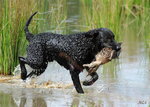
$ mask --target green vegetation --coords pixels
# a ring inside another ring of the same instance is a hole
[[[147,34],[146,29],[143,29],[147,26],[150,25],[150,13],[149,15],[150,9],[150,1],[146,0],[81,0],[81,1],[83,5],[83,11],[82,13],[87,17],[83,17],[83,21],[81,22],[86,23],[86,24],[88,27],[88,29],[101,27],[105,27],[109,28],[117,35],[119,35],[121,30],[122,33],[122,29],[129,26],[133,23],[141,27],[137,29],[139,35],[136,36],[143,35]],[[149,35],[145,36],[148,37],[148,36]]]
[[[0,4],[2,4],[1,14],[2,13],[0,20],[1,23],[0,28],[0,49],[1,47],[0,56],[0,73],[5,74],[9,74],[11,73],[18,62],[18,58],[17,58],[20,53],[24,52],[24,50],[20,47],[23,47],[25,43],[25,41],[21,38],[25,37],[22,35],[24,35],[23,30],[23,26],[24,26],[22,22],[25,22],[25,18],[23,14],[20,12],[23,12],[23,8],[21,8],[25,5],[23,3],[22,5],[18,2],[11,1],[11,2],[8,0],[2,0]]]
[[[23,29],[27,19],[32,13],[38,10],[41,12],[46,12],[44,11],[49,10],[49,12],[45,13],[39,13],[38,18],[39,16],[38,20],[36,15],[34,18],[35,20],[36,18],[36,25],[33,21],[30,27],[31,31],[35,33],[39,32],[43,30],[43,26],[41,26],[40,28],[41,23],[43,25],[44,21],[49,23],[50,26],[45,26],[44,31],[46,29],[57,30],[61,30],[62,24],[64,24],[63,22],[65,19],[65,10],[60,6],[66,2],[63,0],[59,0],[59,2],[54,0],[53,0],[50,2],[47,1],[49,0],[44,0],[44,2],[40,0],[39,1],[33,0],[26,0],[26,2],[23,1],[25,0],[1,0],[0,3],[0,14],[1,12],[0,19],[0,74],[2,74],[7,75],[12,73],[15,67],[18,63],[18,57],[19,55],[23,55],[25,54],[27,41],[26,41],[24,33],[24,29]],[[43,18],[47,17],[46,18],[46,19]],[[55,5],[52,4],[54,3]]]

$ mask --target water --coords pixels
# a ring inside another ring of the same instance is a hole
[[[150,107],[150,69],[149,64],[150,66],[149,60],[150,54],[149,56],[150,49],[146,46],[145,39],[141,35],[137,36],[138,34],[137,30],[133,29],[135,25],[138,29],[137,25],[133,23],[130,27],[123,27],[120,36],[122,37],[119,41],[123,42],[121,55],[119,59],[114,60],[103,66],[98,69],[99,80],[91,86],[87,87],[83,86],[85,92],[84,96],[77,93],[72,85],[66,88],[25,88],[19,85],[24,84],[19,78],[17,82],[7,83],[0,83],[0,107],[66,107],[70,106],[77,107],[75,106],[86,107],[144,107]],[[65,85],[68,84],[72,84],[69,72],[55,62],[49,63],[49,67],[47,68],[46,72],[36,79],[36,82],[40,83],[41,82],[45,82],[49,80],[58,83]],[[82,17],[80,10],[82,7],[79,1],[73,0],[69,0],[66,5],[69,7],[70,11],[67,12],[68,16],[65,21],[67,26],[66,31],[68,33],[73,33],[81,31],[81,29],[84,29],[84,25],[80,26],[80,22],[81,22],[80,18]],[[85,78],[87,74],[85,70],[80,76],[82,82]],[[42,29],[48,30],[48,27]]]

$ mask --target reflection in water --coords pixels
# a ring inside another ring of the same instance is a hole
[[[0,91],[0,107],[17,107],[17,106],[14,101],[14,99],[11,95],[2,93]]]
[[[24,107],[26,104],[26,100],[28,100],[24,97],[22,97],[20,102],[19,107]]]
[[[31,107],[47,107],[47,105],[44,99],[42,98],[37,98],[33,99],[33,106]]]
[[[69,89],[44,89],[40,88],[40,89],[31,88],[31,89],[15,87],[13,88],[9,85],[5,85],[1,84],[0,87],[3,87],[0,89],[1,95],[0,93],[1,97],[0,104],[5,107],[5,106],[9,107],[11,104],[11,107],[50,107],[55,106],[53,107],[60,106],[86,106],[86,107],[90,106],[94,106],[101,107],[99,106],[110,107],[116,107],[120,105],[121,107],[124,106],[128,106],[132,104],[135,107],[141,104],[138,103],[145,103],[141,105],[147,106],[150,102],[149,103],[150,99],[149,94],[150,96],[149,88],[144,88],[138,87],[132,86],[128,86],[132,84],[124,84],[114,82],[113,84],[111,80],[110,82],[102,86],[99,86],[103,83],[99,84],[96,84],[95,83],[93,87],[84,87],[85,92],[87,92],[83,95],[80,95],[75,92],[75,90]],[[8,93],[6,94],[3,93]]]
[[[15,87],[14,85],[0,84],[0,107],[54,107],[67,106],[65,107],[72,106],[97,107],[127,107],[127,106],[131,107],[135,107],[140,106],[145,107],[150,106],[150,84],[149,86],[150,80],[149,55],[148,53],[150,50],[145,47],[145,43],[142,37],[138,37],[133,35],[137,35],[138,31],[132,28],[135,27],[134,23],[128,27],[123,27],[120,35],[122,35],[121,40],[119,40],[123,42],[123,47],[122,52],[120,58],[109,63],[103,66],[97,71],[100,77],[98,81],[93,85],[89,87],[83,87],[85,94],[81,95],[77,94],[73,87],[69,87],[65,89],[61,88],[60,89],[56,88],[32,88],[34,87],[27,88],[17,87],[23,82],[15,82]],[[72,83],[69,72],[65,69],[60,66],[55,62],[49,64],[49,66],[46,70],[41,76],[36,79],[37,83],[48,81],[48,80],[56,82],[62,83],[63,85]],[[84,28],[77,28],[80,26],[77,26],[80,20],[80,17],[85,17],[80,13],[81,5],[78,0],[70,0],[67,4],[68,8],[67,13],[67,17],[65,21],[67,27],[66,31],[69,33],[79,31]],[[42,20],[39,28],[42,31],[49,29],[49,25],[55,25],[59,23],[48,22],[43,24]],[[85,72],[80,75],[82,80],[85,79]],[[47,4],[44,11],[47,11],[50,3],[45,3]],[[40,8],[41,4],[38,4]],[[43,17],[47,17],[44,14]],[[48,17],[46,20],[50,18]],[[59,19],[62,20],[64,19]]]

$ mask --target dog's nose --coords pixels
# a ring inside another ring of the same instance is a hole
[[[123,43],[118,43],[116,49],[116,51],[120,51],[121,49],[121,44]]]

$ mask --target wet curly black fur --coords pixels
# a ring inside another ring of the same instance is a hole
[[[94,29],[87,32],[73,34],[67,35],[56,34],[47,32],[45,33],[41,33],[34,35],[33,34],[29,32],[28,27],[32,18],[36,13],[36,11],[29,19],[26,24],[25,28],[26,38],[29,42],[29,44],[27,48],[27,56],[26,58],[22,57],[19,57],[20,64],[21,68],[21,77],[24,81],[29,75],[30,77],[33,73],[39,75],[44,72],[47,66],[48,62],[50,62],[54,60],[56,61],[70,71],[71,76],[73,81],[73,83],[78,93],[84,93],[80,83],[79,77],[79,73],[84,69],[82,65],[88,63],[92,62],[92,61],[97,53],[103,48],[107,46],[117,50],[117,44],[114,39],[114,35],[109,29],[105,28]],[[34,69],[36,69],[36,71],[34,71],[28,75],[25,66],[25,64],[27,64]],[[95,82],[98,78],[98,75],[96,74],[95,73],[96,77]],[[93,79],[92,83],[95,80]]]

